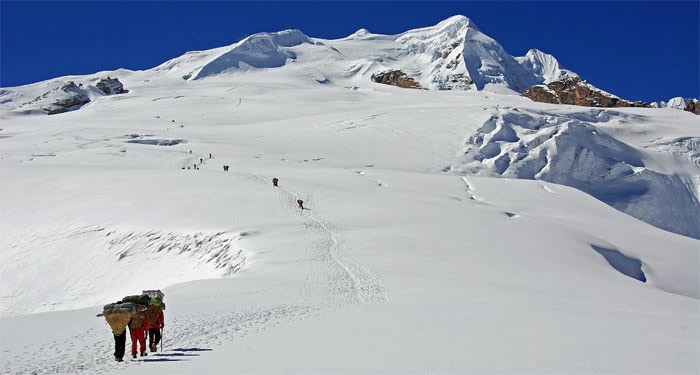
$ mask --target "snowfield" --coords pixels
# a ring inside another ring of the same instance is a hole
[[[693,114],[669,108],[598,109],[537,103],[513,94],[521,85],[546,82],[568,72],[551,56],[535,50],[515,59],[464,17],[454,17],[434,26],[390,37],[363,30],[340,40],[313,39],[298,31],[257,34],[228,47],[189,53],[149,70],[102,72],[0,90],[0,109],[0,373],[299,373],[418,373],[695,374],[700,372],[700,120]],[[103,319],[95,317],[103,305],[153,287],[165,290],[164,352],[115,364],[111,333]],[[90,102],[69,112],[48,116],[38,109],[52,99],[31,100],[71,80],[86,86],[106,75],[119,78],[128,94],[90,96]],[[405,89],[370,82],[371,73],[400,67],[428,90]],[[444,90],[454,74],[471,77],[467,90]],[[303,199],[308,209],[300,210],[295,200]],[[271,178],[280,178],[280,187],[272,187]],[[445,68],[455,58],[457,69]]]

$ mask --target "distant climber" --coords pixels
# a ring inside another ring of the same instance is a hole
[[[189,150],[189,154],[192,154],[192,150]]]
[[[148,327],[149,349],[150,347],[151,352],[156,352],[158,344],[162,337],[161,329],[164,328],[164,315],[163,310],[165,309],[165,305],[162,301],[162,297],[154,296],[151,299],[147,310],[145,314],[146,318],[145,320]]]
[[[200,164],[203,163],[203,158],[200,158]]]
[[[303,200],[299,199],[298,198],[297,202],[300,208],[301,209],[303,210],[304,209],[303,204],[304,203]]]
[[[223,168],[224,171],[228,171],[229,170],[229,166],[228,165],[224,165]]]
[[[278,187],[278,181],[280,181],[276,178],[273,178],[272,181],[274,187]]]
[[[209,159],[212,159],[212,155],[213,154],[209,153]]]

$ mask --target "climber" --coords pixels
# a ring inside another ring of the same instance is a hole
[[[303,210],[304,209],[303,204],[304,203],[303,200],[299,199],[298,198],[297,202],[300,208],[301,209]]]
[[[104,316],[113,333],[115,345],[114,357],[117,362],[122,362],[125,353],[126,333],[126,328],[135,312],[136,312],[136,305],[132,303],[124,303],[121,301],[116,302],[116,303],[105,305],[101,316]]]
[[[152,297],[145,314],[146,318],[145,321],[148,328],[149,346],[151,352],[157,351],[157,346],[161,339],[161,329],[164,328],[164,317],[163,310],[165,309],[165,305],[160,297]]]
[[[277,187],[278,185],[278,181],[280,181],[276,178],[273,178],[272,180],[273,186]]]
[[[147,355],[145,343],[145,332],[148,327],[145,320],[145,314],[147,310],[147,306],[138,304],[136,306],[136,310],[129,323],[129,328],[132,345],[131,352],[134,359],[137,359],[137,344],[140,345],[140,353],[142,357]]]

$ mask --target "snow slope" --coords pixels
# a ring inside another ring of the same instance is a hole
[[[0,131],[0,317],[0,349],[1,373],[618,373],[697,373],[700,369],[699,240],[670,232],[691,232],[700,181],[697,116],[672,109],[631,108],[607,110],[535,103],[521,97],[484,91],[408,90],[369,82],[367,74],[400,63],[407,45],[426,63],[413,71],[423,84],[433,82],[430,43],[449,46],[461,26],[478,36],[469,20],[457,16],[431,28],[386,37],[362,31],[336,41],[315,40],[295,31],[256,35],[226,48],[187,54],[146,72],[112,72],[131,92],[97,98],[77,111],[47,117],[16,108],[16,101],[44,89],[48,83],[4,89]],[[105,303],[150,288],[166,288],[165,352],[119,364],[111,361],[111,335],[104,321],[94,317]],[[515,75],[499,75],[491,64],[481,82],[510,90]],[[555,62],[533,52],[527,64],[542,67],[539,80],[557,74]],[[60,79],[83,83],[103,74]],[[294,203],[300,197],[309,209],[301,211]],[[281,179],[279,189],[271,186],[272,176]]]

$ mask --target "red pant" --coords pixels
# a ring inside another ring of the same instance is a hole
[[[130,330],[130,333],[132,345],[132,356],[136,356],[137,352],[137,341],[140,343],[141,353],[142,354],[146,352],[145,335],[144,337],[145,330],[141,329],[139,330]]]

